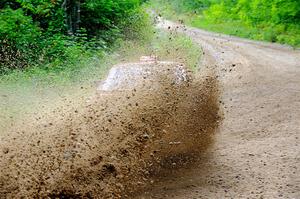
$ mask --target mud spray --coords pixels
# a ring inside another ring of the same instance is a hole
[[[182,87],[171,85],[169,77],[164,75],[163,71],[157,71],[157,76],[160,80],[161,87],[154,92],[139,88],[120,93],[118,92],[108,94],[98,93],[85,105],[71,111],[62,117],[58,117],[50,123],[44,124],[32,122],[29,127],[17,128],[1,139],[0,162],[0,198],[131,198],[134,193],[148,186],[157,173],[175,163],[179,163],[182,157],[192,154],[197,154],[211,145],[213,141],[213,134],[218,125],[219,116],[218,99],[218,85],[216,79],[212,76],[201,75]],[[145,86],[152,84],[145,79]]]

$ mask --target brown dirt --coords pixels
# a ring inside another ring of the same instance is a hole
[[[211,33],[194,28],[189,28],[168,21],[164,21],[159,24],[161,28],[179,31],[188,35],[203,48],[204,52],[201,69],[214,68],[218,74],[221,87],[221,101],[224,112],[224,119],[215,138],[215,143],[210,149],[200,154],[194,165],[162,173],[158,181],[146,192],[135,197],[144,199],[153,198],[191,199],[200,198],[247,198],[251,199],[264,198],[270,199],[279,198],[293,199],[300,198],[300,163],[299,156],[300,110],[300,51],[282,45],[251,41],[234,37]]]
[[[96,95],[90,103],[59,117],[37,124],[33,122],[26,127],[15,129],[7,136],[1,136],[0,155],[0,198],[41,198],[45,197],[56,198],[170,198],[174,199],[207,198],[300,198],[299,160],[300,104],[300,52],[280,45],[256,42],[207,32],[165,21],[159,27],[176,31],[183,32],[193,38],[204,50],[201,69],[189,87],[170,89],[168,85],[155,95],[144,91],[129,92],[125,95],[118,93],[108,96]],[[217,115],[219,102],[224,108],[224,119],[218,129],[219,118]],[[221,84],[221,100],[218,99],[218,88]],[[165,90],[169,91],[167,96]]]
[[[1,136],[0,157],[0,198],[132,198],[134,193],[154,182],[156,174],[164,170],[193,160],[193,156],[206,149],[213,143],[213,134],[218,126],[219,116],[218,83],[214,76],[206,74],[184,85],[171,85],[173,80],[166,73],[167,67],[162,66],[156,73],[157,79],[162,86],[158,89],[151,91],[148,87],[152,85],[150,80],[142,80],[147,89],[140,88],[122,92],[106,93],[96,93],[88,103],[61,115],[55,115],[51,119],[47,116],[37,122],[29,120],[27,125],[20,126]]]

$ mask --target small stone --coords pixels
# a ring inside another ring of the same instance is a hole
[[[143,136],[144,139],[149,139],[150,137],[146,132]]]
[[[4,154],[6,154],[10,151],[9,150],[8,148],[4,148],[3,151]]]

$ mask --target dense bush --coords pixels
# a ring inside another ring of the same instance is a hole
[[[175,9],[175,11],[179,13],[182,12],[196,11],[201,10],[207,8],[210,4],[211,2],[208,0],[173,0],[167,0],[170,5]]]
[[[0,3],[0,42],[1,46],[0,53],[0,73],[17,68],[21,69],[29,66],[46,64],[54,61],[58,59],[66,61],[70,58],[74,57],[71,53],[82,51],[105,48],[118,38],[123,38],[127,35],[131,36],[135,33],[142,29],[134,24],[146,25],[146,20],[145,13],[141,11],[141,4],[140,0],[30,0],[2,0]],[[136,38],[137,34],[136,35],[130,38]]]
[[[27,61],[36,59],[36,54],[31,50],[36,48],[35,44],[41,35],[41,31],[39,27],[35,24],[33,22],[32,18],[24,15],[24,13],[22,9],[13,10],[9,8],[0,11],[0,39],[1,37],[0,43],[1,47],[0,52],[0,64],[8,66],[12,68],[19,66],[21,68],[25,65]],[[2,73],[5,67],[1,67]]]
[[[300,45],[300,1],[296,0],[224,0],[219,3],[212,5],[208,10],[204,12],[205,17],[213,23],[222,23],[225,21],[237,21],[241,23],[241,25],[250,30],[253,30],[250,35],[246,36],[254,39],[265,40],[275,42],[288,43],[295,46]]]

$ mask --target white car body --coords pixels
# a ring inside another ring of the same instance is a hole
[[[97,86],[97,91],[102,93],[113,92],[117,91],[118,92],[135,89],[140,90],[155,90],[160,89],[163,83],[165,85],[166,81],[169,81],[170,85],[178,86],[185,85],[192,79],[192,75],[184,66],[184,65],[176,62],[162,61],[156,61],[154,60],[148,61],[149,60],[135,63],[129,63],[117,65],[111,68],[108,74],[106,79],[100,82]]]

